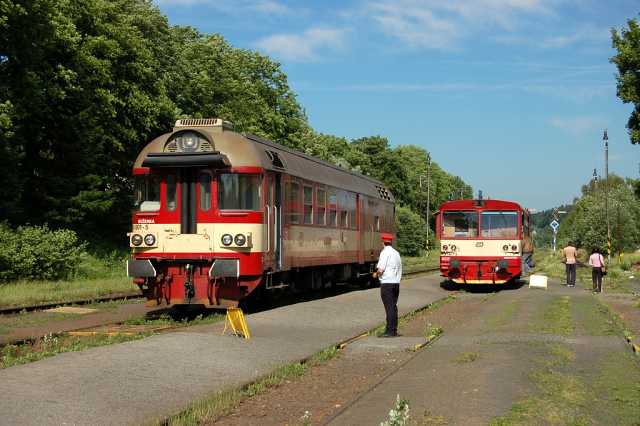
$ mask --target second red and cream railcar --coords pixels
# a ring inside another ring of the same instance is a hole
[[[523,239],[530,238],[529,213],[515,202],[486,199],[475,200],[457,200],[444,203],[440,208],[436,219],[437,236],[440,241],[440,267],[441,275],[458,284],[504,284],[519,278],[522,273],[522,253]]]
[[[234,132],[230,123],[217,119],[187,119],[178,121],[172,131],[151,141],[138,156],[133,169],[136,180],[136,209],[133,214],[132,232],[128,234],[133,257],[127,263],[128,273],[147,295],[151,303],[234,306],[257,289],[290,286],[317,288],[367,275],[371,271],[379,253],[381,232],[394,232],[394,199],[389,190],[379,181],[341,168],[259,137]]]

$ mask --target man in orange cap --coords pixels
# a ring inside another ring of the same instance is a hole
[[[380,254],[374,277],[378,277],[380,281],[381,296],[386,312],[386,328],[384,333],[380,337],[393,337],[397,336],[397,329],[398,317],[397,304],[399,293],[399,287],[402,274],[402,265],[399,253],[392,247],[393,235],[389,233],[382,233],[381,237],[384,247]]]

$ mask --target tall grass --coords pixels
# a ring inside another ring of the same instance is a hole
[[[137,286],[133,285],[131,279],[126,276],[124,264],[125,254],[118,252],[114,252],[100,257],[85,253],[74,277],[68,280],[47,281],[43,280],[20,280],[0,284],[0,307],[24,306],[45,303],[65,302],[95,298],[115,293],[129,292],[133,290],[137,290]]]

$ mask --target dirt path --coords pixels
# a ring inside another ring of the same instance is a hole
[[[620,328],[597,298],[582,290],[569,289],[555,284],[547,291],[524,288],[492,294],[460,294],[454,302],[416,316],[401,326],[402,336],[419,336],[439,326],[445,331],[442,337],[418,353],[407,352],[402,344],[376,347],[370,341],[352,345],[326,364],[315,367],[303,377],[245,401],[231,413],[217,422],[224,425],[257,424],[265,425],[300,424],[375,425],[386,419],[398,395],[408,400],[413,424],[507,425],[516,424],[600,424],[637,425],[640,417],[640,364],[623,340]]]

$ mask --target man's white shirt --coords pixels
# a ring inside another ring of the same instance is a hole
[[[402,265],[399,253],[391,246],[387,245],[383,249],[380,254],[379,260],[376,268],[385,270],[379,278],[381,284],[388,283],[399,284],[402,276]]]

